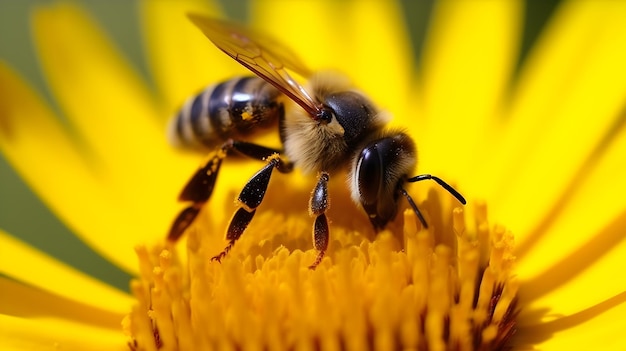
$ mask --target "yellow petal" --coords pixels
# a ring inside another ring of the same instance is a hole
[[[186,14],[192,12],[215,16],[219,14],[218,6],[212,1],[190,1],[141,1],[141,11],[144,38],[150,65],[155,81],[164,101],[164,110],[171,115],[179,108],[188,97],[196,93],[204,87],[244,71],[238,65],[215,47],[188,18]]]
[[[29,87],[24,84],[19,77],[6,66],[0,62],[0,80],[1,114],[4,127],[1,129],[0,148],[9,161],[29,185],[53,211],[62,220],[75,232],[81,234],[87,233],[92,226],[94,213],[87,204],[106,206],[106,193],[99,182],[89,170],[85,155],[67,131],[56,119],[47,107],[43,106],[40,100]],[[129,262],[127,267],[131,267],[132,257],[132,250],[128,253],[118,249],[117,252],[126,254]],[[95,240],[96,244],[106,241],[106,236],[102,236],[103,240]],[[95,230],[93,235],[102,234]],[[96,249],[103,247],[96,245]]]
[[[119,329],[120,321],[124,318],[122,314],[84,304],[78,301],[59,296],[32,286],[24,284],[14,280],[0,277],[0,283],[2,300],[0,302],[0,314],[26,318],[57,318],[74,321],[95,326],[112,329]],[[75,292],[81,291],[76,288]]]
[[[128,310],[132,302],[132,298],[124,293],[66,265],[16,239],[0,230],[0,240],[2,251],[0,258],[0,273],[36,287],[65,299],[83,304],[94,309],[101,309],[110,313],[123,313]]]
[[[35,37],[47,78],[57,99],[83,137],[93,146],[96,156],[108,169],[97,169],[106,180],[115,183],[116,189],[132,198],[150,194],[144,192],[134,193],[162,182],[149,182],[156,177],[148,177],[140,171],[150,169],[164,162],[164,155],[171,156],[164,134],[164,122],[158,122],[159,113],[154,102],[147,93],[146,87],[126,61],[122,59],[104,34],[80,8],[67,4],[59,4],[52,7],[39,9],[34,16]],[[145,187],[137,185],[147,183]]]
[[[342,2],[330,1],[264,1],[252,3],[253,23],[258,28],[278,39],[295,52],[313,70],[328,69],[337,70],[348,75],[357,88],[368,94],[378,106],[395,114],[398,123],[403,123],[413,118],[404,118],[406,109],[411,106],[407,98],[411,78],[410,73],[413,59],[406,30],[402,25],[404,19],[397,1],[347,1]]]
[[[109,259],[130,271],[136,270],[132,250],[120,250],[124,242],[131,248],[138,240],[124,231],[119,218],[124,212],[115,212],[119,199],[105,185],[94,170],[90,168],[87,155],[76,140],[57,120],[48,108],[42,105],[41,99],[13,72],[6,66],[0,62],[0,79],[2,119],[4,126],[1,130],[0,149],[20,175],[61,220],[66,223],[71,230]]]
[[[552,219],[544,222],[527,238],[520,248],[522,257],[518,271],[527,281],[529,288],[528,299],[533,300],[533,305],[544,306],[552,306],[554,313],[572,313],[626,290],[626,285],[622,279],[615,279],[620,276],[626,254],[626,240],[624,240],[624,229],[626,225],[626,198],[621,194],[626,194],[626,185],[623,181],[626,176],[623,161],[626,154],[626,128],[622,128],[614,140],[607,141],[607,146],[597,150],[581,172],[572,181],[573,188],[565,197],[565,203],[558,206],[548,214]]]
[[[11,351],[34,350],[75,350],[79,351],[88,350],[128,350],[125,338],[121,331],[91,326],[55,318],[23,318],[8,316],[0,314],[0,344],[3,350]]]
[[[424,115],[415,117],[419,122],[419,141],[424,148],[420,156],[421,168],[439,173],[443,170],[462,179],[463,183],[472,184],[471,191],[482,195],[483,188],[488,185],[481,181],[488,165],[483,164],[484,152],[491,152],[491,139],[498,131],[497,125],[501,102],[512,72],[517,54],[523,8],[520,1],[494,1],[476,2],[442,1],[437,4],[424,51],[423,68],[423,103]],[[470,197],[474,196],[466,186],[465,195]]]
[[[55,202],[55,208],[89,244],[121,266],[132,271],[135,263],[130,249],[135,243],[163,237],[177,208],[175,201],[177,194],[187,175],[186,169],[193,169],[197,162],[194,158],[186,158],[173,152],[166,142],[164,122],[159,122],[159,113],[143,84],[124,59],[120,57],[110,42],[81,9],[73,5],[62,3],[36,11],[33,20],[36,41],[45,71],[54,94],[82,139],[89,143],[90,172],[99,184],[99,192],[81,192],[73,189],[72,194],[59,195],[46,187],[38,194],[50,202]],[[85,145],[79,144],[80,149],[85,149]]]
[[[513,349],[517,346],[521,349],[538,349],[546,351],[569,350],[594,350],[599,348],[603,350],[626,350],[626,339],[621,336],[626,327],[626,321],[623,317],[626,312],[626,293],[622,293],[604,301],[602,301],[576,313],[563,316],[559,316],[552,321],[531,325],[521,325],[517,334],[514,338]]]
[[[626,225],[626,213],[623,213],[599,232],[583,246],[571,251],[553,266],[528,280],[524,285],[528,291],[522,291],[522,301],[531,300],[524,304],[529,310],[545,311],[545,319],[549,320],[562,315],[570,315],[626,291],[626,285],[621,277],[626,253],[626,243],[623,239],[623,229]],[[626,302],[623,298],[622,303]]]
[[[133,160],[128,156],[129,148],[164,144],[162,126],[157,122],[158,112],[154,107],[154,102],[147,92],[147,88],[128,64],[119,54],[113,45],[83,9],[68,3],[61,3],[50,6],[36,8],[32,16],[34,38],[43,69],[53,94],[69,118],[81,134],[93,147],[97,157],[102,158],[106,165],[112,163],[121,165],[141,163],[143,159]]]
[[[610,1],[592,2],[573,1],[562,5],[522,72],[522,78],[515,93],[508,129],[502,136],[503,144],[492,151],[490,161],[496,170],[486,175],[486,181],[494,183],[493,193],[487,196],[498,212],[494,213],[517,233],[524,234],[554,205],[555,199],[566,190],[567,180],[581,170],[586,160],[591,157],[594,148],[608,132],[621,112],[626,96],[626,40],[626,28],[623,24],[623,19],[626,15],[626,3]]]
[[[27,181],[42,179],[52,183],[64,181],[73,182],[77,179],[87,178],[87,174],[84,169],[86,163],[83,155],[78,152],[77,146],[67,131],[56,119],[50,110],[41,104],[40,99],[35,94],[4,62],[0,61],[0,98],[2,102],[0,106],[1,120],[0,137],[0,147],[11,163],[25,176]],[[54,155],[63,155],[63,162],[68,168],[65,174],[57,176],[44,171],[56,169],[56,165],[59,161]],[[26,171],[29,165],[41,172]],[[42,141],[37,143],[37,139]]]

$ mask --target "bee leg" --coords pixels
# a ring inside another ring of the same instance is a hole
[[[256,212],[255,210],[248,212],[244,207],[240,207],[235,213],[232,218],[227,231],[226,238],[229,242],[222,252],[215,256],[210,259],[212,260],[220,262],[228,253],[232,248],[243,232],[251,221],[253,217]]]
[[[326,172],[321,172],[317,183],[311,195],[309,203],[309,212],[311,216],[316,216],[313,228],[313,240],[314,248],[318,251],[318,255],[312,265],[309,266],[310,269],[315,269],[321,262],[327,249],[329,241],[329,228],[327,219],[325,213],[330,206],[328,194],[328,188],[329,174]]]
[[[232,149],[242,155],[259,160],[264,160],[275,154],[280,154],[279,150],[274,149],[251,143],[229,139],[221,147],[209,154],[207,161],[198,170],[187,183],[179,196],[179,201],[191,202],[192,204],[181,211],[175,220],[169,232],[167,239],[172,242],[177,241],[191,224],[197,216],[204,205],[210,198],[223,160]],[[276,167],[280,172],[285,173],[289,172],[294,168],[292,163],[281,160]]]
[[[230,241],[223,251],[211,259],[219,262],[231,250],[235,243],[240,237],[251,221],[256,211],[256,209],[261,203],[265,195],[272,172],[274,168],[279,169],[284,169],[289,166],[285,165],[285,161],[281,160],[279,154],[275,154],[267,158],[267,164],[248,180],[238,197],[237,201],[240,207],[233,216],[230,223],[226,235],[226,239]]]
[[[197,216],[205,202],[198,202],[200,203],[195,203],[187,207],[181,211],[174,221],[167,236],[167,240],[171,242],[176,242],[185,231],[189,227],[193,221]]]
[[[171,227],[167,237],[169,241],[174,242],[178,240],[195,219],[205,203],[209,200],[213,190],[222,161],[226,157],[227,153],[233,146],[232,140],[228,140],[218,149],[209,154],[208,159],[191,178],[180,193],[179,200],[193,203],[181,211],[175,220]]]
[[[280,155],[283,151],[275,149],[252,143],[243,141],[233,141],[232,146],[233,150],[240,154],[257,160],[264,161],[271,157],[272,155],[276,154]],[[288,162],[281,158],[280,161],[276,167],[279,172],[284,173],[290,173],[293,169],[293,164],[290,162]]]

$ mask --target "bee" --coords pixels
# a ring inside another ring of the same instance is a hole
[[[230,154],[238,154],[266,163],[245,184],[237,199],[238,208],[235,212],[226,231],[227,247],[211,259],[219,261],[227,254],[246,229],[264,198],[273,170],[284,173],[291,172],[296,166],[305,174],[317,173],[317,180],[309,201],[309,214],[314,217],[312,233],[314,247],[318,253],[310,268],[314,269],[321,261],[328,247],[330,231],[326,213],[329,207],[328,183],[332,175],[345,171],[352,200],[365,211],[375,231],[379,231],[396,216],[401,196],[406,199],[424,228],[428,226],[422,214],[405,188],[405,184],[426,180],[434,180],[461,203],[467,203],[462,195],[440,178],[429,174],[410,176],[417,163],[416,146],[411,137],[403,131],[385,128],[389,118],[374,105],[370,99],[355,89],[345,80],[326,75],[315,75],[305,67],[290,50],[271,38],[252,32],[240,25],[190,13],[189,18],[219,49],[252,72],[255,76],[232,79],[209,87],[195,97],[190,98],[182,109],[171,121],[169,133],[173,143],[188,147],[201,147],[213,149],[206,162],[193,175],[180,194],[179,200],[190,204],[175,218],[167,238],[175,242],[193,222],[203,207],[210,199],[223,160]],[[277,131],[283,148],[275,149],[249,141],[255,133],[270,130]],[[311,78],[306,88],[293,79],[289,72]]]

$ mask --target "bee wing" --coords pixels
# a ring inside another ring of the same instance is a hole
[[[270,83],[309,113],[314,118],[320,113],[321,109],[302,86],[298,83],[288,74],[287,69],[291,70],[303,76],[310,76],[311,72],[303,65],[296,55],[283,45],[271,38],[254,33],[241,26],[224,21],[195,14],[187,14],[190,19],[218,48],[263,79]]]

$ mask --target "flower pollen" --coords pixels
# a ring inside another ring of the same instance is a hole
[[[422,228],[412,210],[407,210],[384,231],[370,238],[364,237],[368,227],[364,226],[362,231],[331,224],[332,239],[328,253],[315,271],[308,268],[317,253],[305,239],[310,235],[310,219],[303,216],[282,216],[268,210],[259,215],[231,252],[219,263],[210,260],[217,248],[207,244],[210,235],[197,224],[187,232],[186,260],[176,253],[181,248],[165,242],[151,247],[140,246],[136,248],[141,276],[132,282],[131,289],[138,301],[123,322],[131,350],[385,350],[403,349],[424,350],[503,350],[516,328],[518,283],[514,276],[513,235],[502,226],[490,226],[487,221],[486,204],[478,204],[473,207],[473,221],[465,220],[466,213],[436,191],[431,191],[429,198],[420,205],[429,222],[429,229]]]

